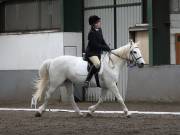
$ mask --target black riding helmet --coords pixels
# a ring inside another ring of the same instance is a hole
[[[97,23],[101,18],[95,15],[93,15],[89,17],[89,25],[91,25],[91,26]]]

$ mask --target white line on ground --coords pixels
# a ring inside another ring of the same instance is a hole
[[[145,114],[149,115],[147,114],[156,115],[180,115],[180,112],[157,112],[145,111],[147,112],[143,111],[128,111],[132,114]],[[0,108],[0,111],[37,111],[37,109],[21,108]],[[94,113],[110,114],[121,114],[124,112],[122,111],[95,111]],[[46,109],[46,111],[55,112],[75,112],[74,110],[58,109]],[[87,110],[81,110],[81,112],[83,112],[87,113],[89,111]]]

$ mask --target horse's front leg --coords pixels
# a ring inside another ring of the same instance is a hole
[[[107,90],[109,89],[102,88],[101,95],[98,101],[95,105],[93,105],[88,108],[89,112],[89,114],[92,114],[98,107],[105,99],[105,97],[107,93]]]
[[[116,83],[113,83],[113,84],[110,89],[111,89],[113,93],[114,93],[116,98],[117,98],[117,100],[122,106],[124,112],[127,117],[129,117],[131,115],[129,111],[128,112],[128,108],[127,108],[121,95],[120,94],[118,89]]]

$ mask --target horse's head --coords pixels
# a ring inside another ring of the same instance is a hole
[[[138,46],[140,43],[138,42],[139,43],[130,42],[130,51],[129,58],[132,63],[134,63],[135,66],[137,64],[139,68],[140,68],[144,67],[145,62],[143,58],[140,50]]]

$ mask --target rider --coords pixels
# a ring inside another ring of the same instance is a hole
[[[106,43],[103,37],[101,26],[101,18],[95,15],[89,17],[89,24],[91,27],[91,28],[88,34],[88,45],[85,52],[86,53],[86,57],[91,64],[91,66],[88,74],[86,79],[84,83],[84,86],[87,87],[89,86],[89,82],[94,74],[98,73],[98,72],[100,68],[100,61],[101,53],[104,51],[110,52],[111,51],[109,47]]]

